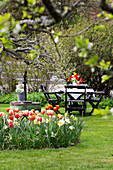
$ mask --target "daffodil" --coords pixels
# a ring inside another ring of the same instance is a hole
[[[66,113],[63,115],[66,117],[68,117],[68,114]]]
[[[35,118],[34,123],[35,124],[37,124],[37,120]]]
[[[38,122],[36,123],[40,125],[40,122]]]
[[[62,119],[58,121],[58,126],[60,127],[65,124],[65,121]]]
[[[74,120],[77,120],[77,117],[74,117]]]
[[[74,115],[71,115],[70,118],[74,118]]]
[[[44,120],[46,121],[47,124],[49,121],[49,119]]]
[[[18,125],[18,122],[15,121],[13,124],[16,125]]]
[[[73,130],[75,128],[73,126],[69,126],[69,129]]]
[[[67,123],[70,123],[70,119],[65,119],[66,124]]]

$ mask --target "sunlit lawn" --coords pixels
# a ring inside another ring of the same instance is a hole
[[[80,139],[81,142],[75,146],[70,147],[66,148],[55,149],[49,148],[38,150],[23,150],[19,151],[19,150],[10,151],[6,150],[4,151],[0,151],[0,170],[13,170],[22,170],[26,169],[47,170],[51,169],[52,170],[56,169],[57,170],[65,170],[63,169],[75,170],[77,169],[84,170],[88,169],[89,170],[97,169],[101,170],[106,169],[113,169],[113,117],[109,116],[107,119],[103,118],[96,118],[92,116],[90,117],[88,116],[83,118],[84,120],[84,126]],[[5,104],[2,108],[0,104],[0,110],[3,109],[5,110]]]

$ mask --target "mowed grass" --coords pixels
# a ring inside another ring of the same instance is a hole
[[[112,170],[113,168],[113,117],[109,116],[107,119],[103,118],[96,118],[92,116],[90,117],[88,116],[83,118],[84,120],[84,127],[82,133],[80,137],[80,143],[75,146],[70,147],[66,148],[55,149],[49,148],[38,150],[16,150],[10,151],[8,150],[0,151],[0,170],[31,170],[31,169],[35,170],[65,170],[63,169],[70,170],[78,170],[76,169],[85,170],[90,170],[97,169],[102,170],[107,169]]]

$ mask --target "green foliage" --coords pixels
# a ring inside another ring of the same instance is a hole
[[[7,117],[4,113],[0,113],[0,148],[1,150],[6,149],[31,149],[29,148],[39,149],[47,147],[52,147],[56,148],[63,147],[67,147],[73,144],[74,145],[77,143],[81,133],[83,126],[83,121],[79,119],[78,119],[72,115],[70,117],[66,115],[63,117],[62,115],[58,115],[53,117],[51,116],[46,119],[43,117],[38,117],[38,115],[32,114],[32,116],[31,117],[31,112],[29,112],[29,117],[27,117],[22,120],[21,116],[17,119],[15,119],[16,115],[20,115],[16,112],[14,117],[14,113],[10,116]],[[33,119],[29,119],[33,116],[36,117]],[[9,120],[11,116],[14,119]],[[24,112],[23,110],[23,114],[24,116]]]
[[[17,95],[15,93],[7,94],[2,93],[1,95],[0,93],[0,103],[8,104],[12,101],[17,101]]]
[[[39,102],[41,103],[41,106],[45,106],[45,105],[47,102],[45,97],[43,93],[44,92],[32,92],[27,94],[27,99],[28,101]]]
[[[111,98],[112,99],[108,98],[104,98],[101,102],[100,101],[99,108],[104,109],[105,109],[108,105],[109,109],[113,107],[113,99]]]
[[[27,94],[27,99],[28,101],[37,102],[41,102],[41,105],[44,106],[47,102],[43,93],[41,92],[32,92]],[[0,103],[3,103],[8,104],[12,101],[17,101],[17,94],[16,93],[13,93],[9,94],[1,94],[0,97]]]

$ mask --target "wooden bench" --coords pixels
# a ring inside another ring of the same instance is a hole
[[[92,108],[92,109],[89,114],[91,116],[95,108],[98,108],[99,104],[101,101],[106,92],[107,88],[107,85],[105,85],[105,87],[103,91],[99,91],[89,92],[87,94],[87,101],[91,104]]]

